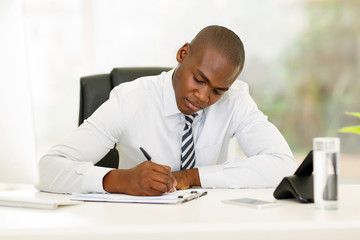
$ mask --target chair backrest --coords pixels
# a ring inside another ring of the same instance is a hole
[[[130,67],[126,68],[115,68],[108,74],[102,74],[82,77],[80,81],[80,101],[79,122],[79,126],[86,119],[102,104],[109,98],[110,91],[116,86],[124,82],[128,82],[136,79],[140,77],[147,76],[157,75],[164,71],[168,71],[172,68],[162,67]],[[96,164],[98,166],[117,168],[119,161],[119,155],[115,147],[105,156],[105,157]]]

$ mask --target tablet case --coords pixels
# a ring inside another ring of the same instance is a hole
[[[277,199],[287,199],[294,198],[302,203],[314,203],[313,190],[313,151],[310,151],[306,157],[293,176],[289,176],[284,178],[277,187],[272,195]]]

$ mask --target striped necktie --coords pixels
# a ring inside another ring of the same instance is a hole
[[[185,115],[185,126],[183,131],[181,152],[181,170],[190,169],[194,167],[195,165],[195,154],[193,138],[192,131],[192,124],[194,119],[197,115],[196,113],[192,115]]]

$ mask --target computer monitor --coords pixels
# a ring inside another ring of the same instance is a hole
[[[24,25],[21,1],[2,1],[0,9],[0,90],[0,183],[3,187],[6,184],[36,184],[38,180],[36,157],[34,126],[28,72]]]

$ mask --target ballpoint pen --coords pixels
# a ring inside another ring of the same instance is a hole
[[[151,157],[141,146],[140,149],[145,157],[148,161],[151,161]],[[172,190],[174,190],[174,193],[176,191],[176,187],[174,186],[173,185]]]
[[[141,146],[140,149],[148,161],[151,161],[151,157]]]

